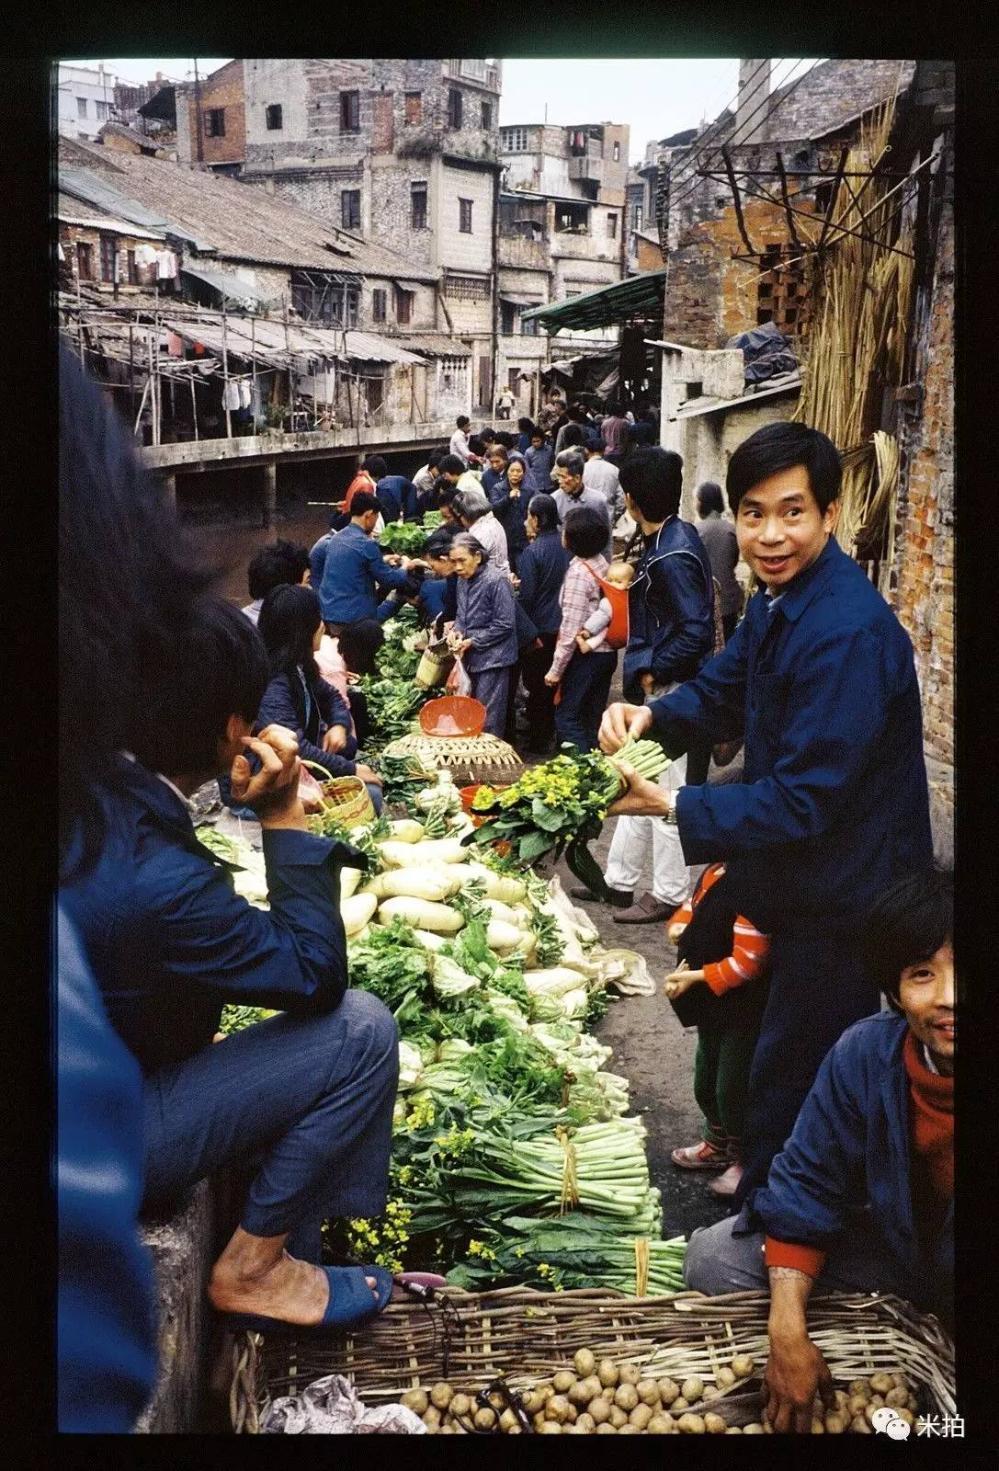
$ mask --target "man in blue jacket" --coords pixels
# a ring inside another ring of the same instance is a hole
[[[751,1071],[742,1178],[735,1206],[765,1180],[770,1163],[788,1135],[824,1055],[849,1024],[877,1010],[877,997],[859,951],[858,920],[875,896],[901,874],[928,866],[932,852],[919,694],[911,641],[882,597],[834,539],[841,474],[839,454],[826,436],[799,423],[776,423],[755,432],[732,455],[726,482],[741,552],[761,583],[731,641],[697,676],[650,706],[616,705],[607,710],[600,736],[605,751],[617,750],[627,735],[653,733],[670,753],[682,752],[695,740],[745,740],[744,777],[738,784],[684,786],[674,796],[638,779],[615,810],[655,814],[678,828],[688,864],[725,860],[739,910],[772,936],[770,994]]]
[[[401,589],[414,596],[418,589],[405,570],[414,563],[406,557],[399,558],[399,566],[390,565],[372,535],[379,516],[379,504],[371,492],[358,491],[352,500],[350,523],[329,542],[322,581],[318,589],[322,614],[328,634],[335,637],[343,626],[361,619],[388,616],[394,608],[380,599],[393,589]]]
[[[143,1071],[144,1206],[173,1201],[199,1179],[234,1165],[255,1170],[235,1232],[213,1268],[208,1294],[219,1311],[305,1326],[363,1320],[387,1302],[392,1280],[378,1270],[320,1268],[320,1222],[329,1215],[369,1217],[385,1208],[398,1058],[395,1020],[375,997],[347,989],[346,941],[338,907],[340,866],[347,860],[364,867],[355,849],[309,832],[298,792],[300,767],[294,735],[273,724],[252,738],[250,732],[267,678],[267,657],[259,636],[242,614],[221,600],[206,599],[195,608],[161,661],[147,673],[147,700],[132,718],[131,752],[119,754],[101,798],[107,836],[91,871],[64,884],[60,898],[90,961],[110,1022]],[[235,798],[257,810],[262,828],[269,910],[256,908],[234,892],[228,868],[196,838],[186,799],[221,769],[229,769]],[[282,1013],[211,1045],[226,1002],[277,1009]]]
[[[629,629],[623,664],[623,689],[627,700],[651,701],[695,675],[712,653],[714,637],[712,577],[707,553],[694,527],[678,517],[682,487],[682,460],[678,454],[654,446],[635,451],[621,466],[620,481],[628,511],[644,535],[644,550],[629,591]],[[621,817],[608,854],[606,881],[616,907],[615,922],[629,924],[664,922],[690,897],[690,879],[678,832],[649,817]],[[660,780],[664,790],[675,793],[686,777],[687,756],[675,761]],[[651,891],[639,895],[636,889],[651,857]]]
[[[403,519],[408,522],[417,520],[419,516],[419,490],[406,476],[388,473],[387,462],[380,456],[370,457],[366,464],[367,471],[377,480],[375,493],[384,521],[388,525]]]
[[[876,902],[865,925],[868,955],[893,1010],[858,1022],[844,1033],[825,1059],[788,1140],[771,1167],[767,1184],[738,1222],[728,1219],[692,1235],[685,1262],[686,1285],[710,1295],[770,1286],[770,1356],[765,1375],[769,1418],[777,1430],[809,1430],[817,1390],[827,1400],[831,1389],[828,1367],[807,1333],[806,1306],[812,1291],[890,1292],[951,1320],[953,1312],[953,1176],[955,1016],[952,877],[930,871],[902,879]]]

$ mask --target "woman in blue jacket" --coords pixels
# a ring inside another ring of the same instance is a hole
[[[557,505],[549,494],[535,494],[529,498],[526,528],[529,541],[518,562],[519,585],[518,602],[537,630],[539,644],[522,653],[521,672],[527,694],[525,713],[529,734],[524,749],[543,754],[550,749],[555,733],[554,708],[554,690],[545,684],[544,676],[551,664],[561,619],[560,595],[570,557],[562,543]]]
[[[359,775],[367,784],[377,811],[381,805],[380,780],[373,770],[352,760],[357,750],[349,708],[337,690],[321,677],[314,658],[324,632],[318,595],[309,587],[283,585],[273,589],[264,601],[257,626],[268,652],[271,676],[259,708],[257,721],[259,729],[275,723],[293,731],[298,738],[300,759],[315,762],[335,776]]]
[[[459,579],[454,632],[460,636],[459,652],[472,685],[471,694],[487,708],[485,730],[501,739],[504,735],[510,686],[510,672],[518,660],[515,604],[511,585],[507,574],[489,565],[489,553],[472,533],[462,533],[453,539],[450,554],[451,564]]]

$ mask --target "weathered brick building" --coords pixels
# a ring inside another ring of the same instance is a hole
[[[379,329],[411,336],[421,331],[454,337],[458,354],[472,352],[472,401],[483,408],[492,403],[496,346],[495,204],[497,188],[497,119],[501,74],[499,64],[482,60],[326,59],[288,60],[249,59],[244,62],[246,97],[246,159],[242,178],[292,200],[338,228],[384,243],[439,279],[433,314],[429,322],[414,321],[405,299],[389,299]]]
[[[241,59],[234,59],[199,81],[175,86],[175,97],[178,157],[181,161],[192,164],[203,164],[216,171],[239,175],[246,155],[244,64]]]

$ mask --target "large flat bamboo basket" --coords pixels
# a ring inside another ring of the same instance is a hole
[[[234,1343],[230,1410],[235,1431],[256,1434],[263,1410],[272,1399],[300,1390],[317,1378],[334,1373],[346,1375],[367,1405],[396,1401],[403,1392],[447,1378],[454,1387],[476,1391],[501,1374],[513,1388],[523,1389],[571,1364],[574,1352],[583,1346],[618,1363],[635,1363],[654,1377],[670,1376],[678,1381],[695,1374],[708,1381],[736,1354],[751,1354],[760,1370],[766,1360],[769,1293],[747,1292],[709,1298],[692,1292],[640,1299],[604,1289],[545,1293],[515,1287],[477,1295],[449,1289],[446,1295],[457,1311],[447,1332],[439,1311],[411,1303],[395,1303],[365,1328],[339,1339],[273,1338],[244,1332]],[[892,1296],[836,1294],[813,1299],[809,1307],[809,1334],[828,1362],[836,1388],[879,1371],[905,1373],[919,1398],[921,1414],[955,1415],[953,1345],[935,1318]],[[759,1418],[758,1381],[743,1381],[705,1404],[735,1425]]]
[[[523,769],[523,762],[513,747],[504,741],[488,733],[467,737],[441,737],[415,732],[394,740],[385,749],[385,755],[415,757],[428,769],[448,768],[458,786],[477,783],[508,784],[516,781]]]

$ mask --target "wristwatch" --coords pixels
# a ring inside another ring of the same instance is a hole
[[[677,820],[675,804],[676,794],[672,792],[666,794],[667,806],[667,811],[661,815],[661,821],[665,824],[673,826],[677,826]]]

